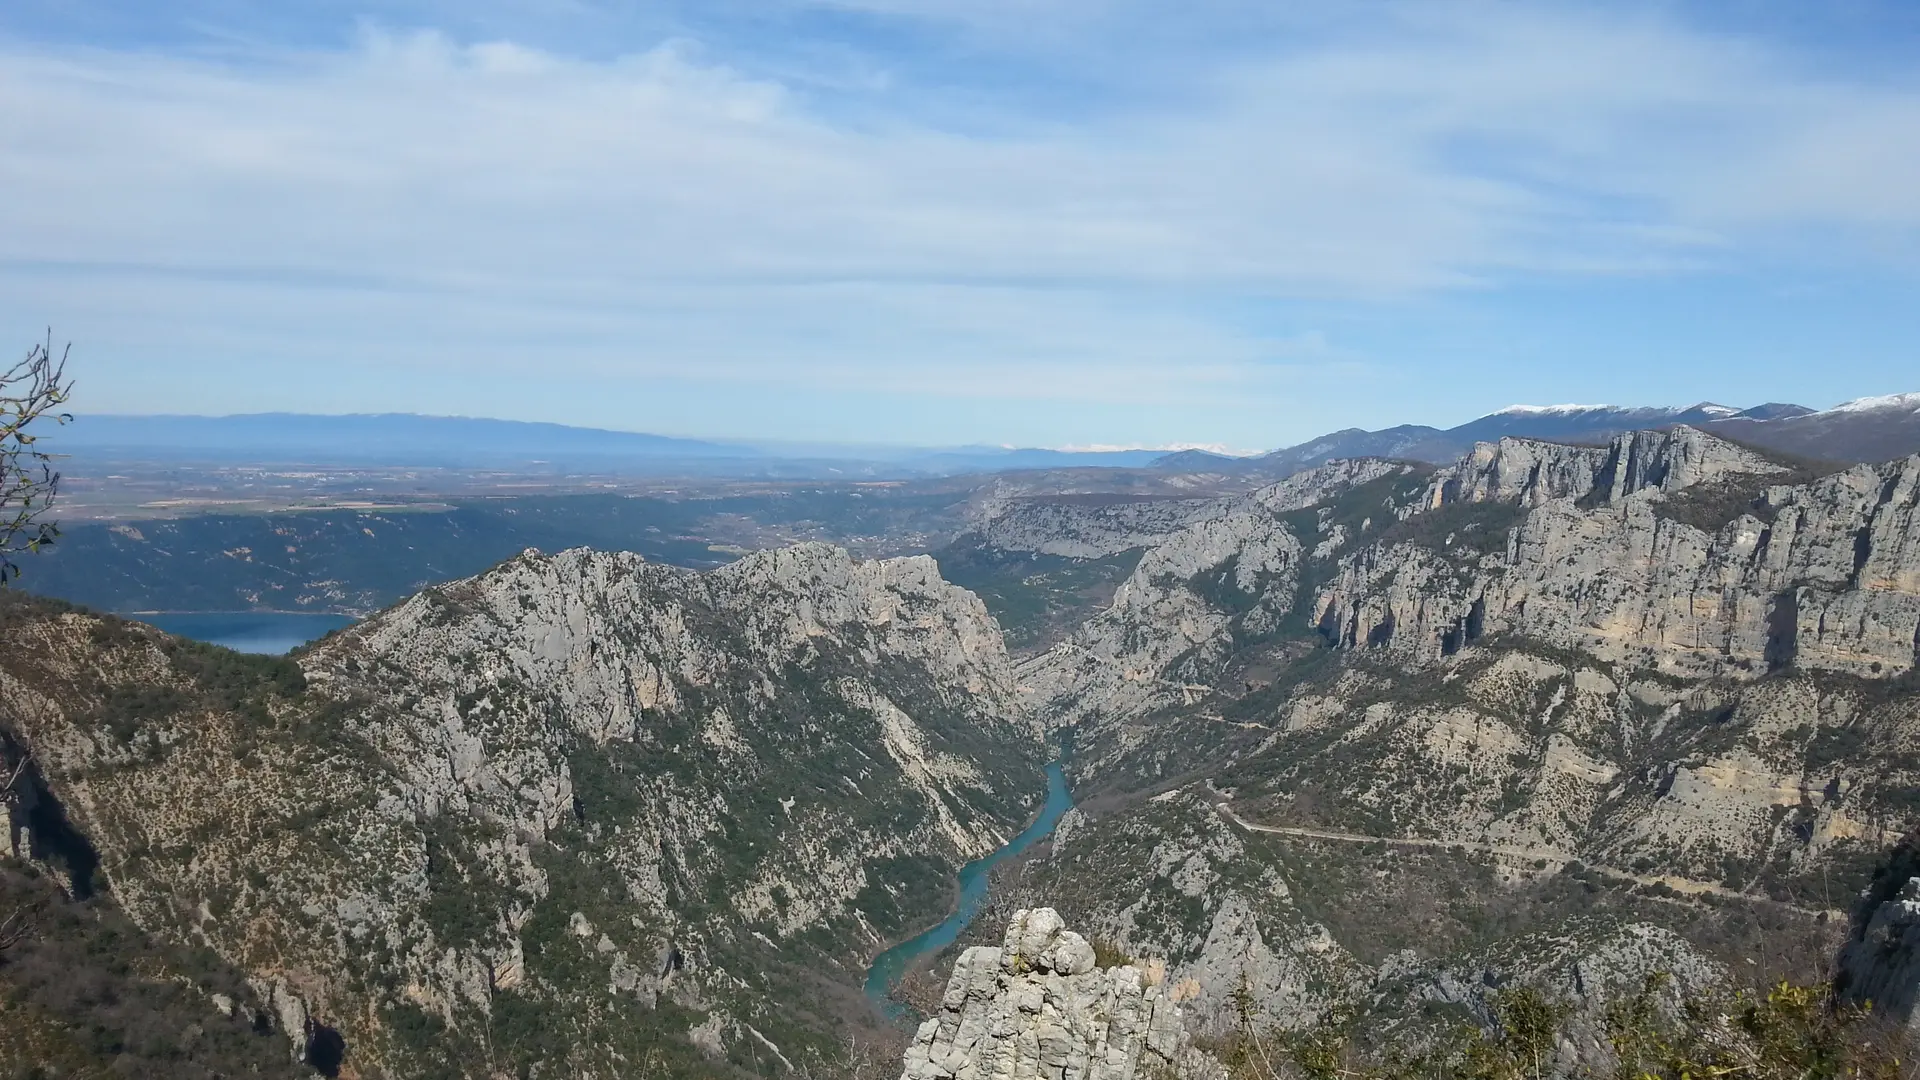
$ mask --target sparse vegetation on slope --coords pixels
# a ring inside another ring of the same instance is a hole
[[[0,933],[0,1073],[9,1076],[115,1076],[294,1077],[311,1074],[294,1066],[269,1005],[257,998],[240,973],[206,947],[166,946],[132,924],[107,895],[75,901],[54,881],[17,859],[0,860],[0,910],[8,927]]]
[[[1382,1045],[1369,1038],[1362,1016],[1347,1010],[1305,1031],[1270,1032],[1258,1029],[1251,1021],[1213,1046],[1232,1080],[1543,1080],[1548,1077],[1589,1080],[1699,1080],[1724,1076],[1766,1080],[1911,1080],[1920,1048],[1903,1032],[1886,1026],[1865,1009],[1837,1001],[1825,987],[1783,981],[1764,989],[1675,994],[1663,977],[1655,975],[1637,991],[1611,1002],[1603,1016],[1604,1050],[1588,1059],[1569,1052],[1586,1033],[1570,1026],[1575,1006],[1525,986],[1493,992],[1485,1019],[1447,1021],[1436,1015],[1429,1034],[1419,1042]]]
[[[929,562],[859,564],[827,548],[807,548],[752,558],[712,579],[619,556],[521,557],[480,580],[436,591],[291,660],[247,658],[21,596],[7,599],[0,730],[26,750],[99,862],[85,873],[158,942],[204,942],[273,997],[281,1052],[340,1058],[360,1077],[624,1073],[638,1062],[673,1076],[785,1072],[789,1063],[838,1061],[849,1024],[865,1016],[857,997],[864,956],[888,937],[938,917],[953,870],[1019,828],[1042,789],[1039,740],[1011,716],[1004,649],[977,601],[940,581]]]

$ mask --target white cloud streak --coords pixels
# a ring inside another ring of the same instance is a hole
[[[367,30],[351,50],[263,53],[213,60],[144,52],[0,44],[0,268],[18,302],[66,324],[111,325],[111,339],[159,362],[205,348],[305,363],[342,350],[424,370],[508,369],[539,344],[551,371],[856,388],[914,395],[1206,403],[1275,395],[1350,357],[1292,336],[1276,344],[1236,303],[1388,299],[1497,286],[1510,276],[1671,273],[1735,262],[1779,238],[1816,234],[1825,257],[1885,257],[1886,238],[1920,231],[1920,91],[1812,75],[1775,50],[1695,33],[1674,24],[1520,6],[1382,8],[1377,32],[1244,56],[1193,82],[1177,108],[1099,110],[1068,123],[1042,112],[986,115],[963,131],[930,123],[890,78],[872,79],[858,110],[831,110],[795,85],[727,64],[720,45],[657,42],[612,62],[593,62],[506,42],[455,43],[439,33]]]

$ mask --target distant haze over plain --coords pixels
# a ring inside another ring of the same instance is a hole
[[[1511,406],[1446,430],[1413,423],[1372,431],[1350,427],[1263,454],[1223,455],[1208,449],[1112,448],[922,447],[851,443],[739,443],[496,419],[392,414],[323,415],[262,414],[215,417],[143,415],[81,417],[47,436],[46,448],[90,465],[113,460],[218,463],[289,463],[628,472],[647,475],[770,476],[846,475],[903,476],[1082,467],[1160,468],[1203,472],[1259,470],[1280,475],[1338,457],[1385,457],[1441,462],[1466,452],[1474,443],[1510,436],[1577,442],[1601,441],[1623,431],[1687,424],[1785,452],[1837,461],[1869,461],[1920,451],[1920,392],[1858,399],[1821,412],[1792,403],[1772,402],[1742,408],[1705,401],[1685,408],[1596,405]]]

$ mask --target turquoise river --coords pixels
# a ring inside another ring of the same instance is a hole
[[[941,923],[879,954],[872,963],[865,984],[866,995],[890,1015],[898,1015],[899,1009],[886,1000],[887,991],[919,958],[952,944],[980,910],[988,896],[990,874],[995,865],[1017,855],[1052,832],[1059,819],[1073,806],[1060,761],[1045,766],[1048,785],[1046,801],[1034,822],[1000,849],[961,868],[958,874],[960,896],[954,912]]]

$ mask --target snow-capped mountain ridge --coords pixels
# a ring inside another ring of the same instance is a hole
[[[1890,411],[1920,412],[1920,391],[1887,395],[1863,397],[1851,400],[1823,411],[1824,414]]]
[[[1784,454],[1838,463],[1883,461],[1920,451],[1920,392],[1859,398],[1820,412],[1797,404],[1768,402],[1740,409],[1706,400],[1687,407],[1659,406],[1635,407],[1604,404],[1516,404],[1445,430],[1411,424],[1378,431],[1351,429],[1331,433],[1257,458],[1261,469],[1282,474],[1340,459],[1373,456],[1448,463],[1478,444],[1510,437],[1569,443],[1600,444],[1622,432],[1687,425]]]

